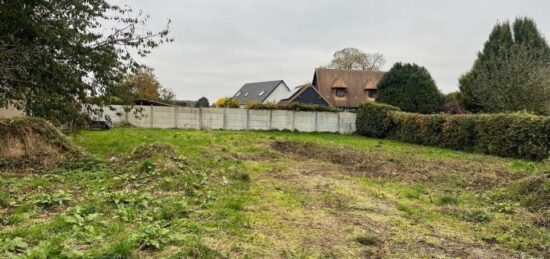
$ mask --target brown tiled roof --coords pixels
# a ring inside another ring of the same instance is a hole
[[[374,101],[374,99],[368,98],[367,90],[372,89],[377,89],[378,82],[380,81],[384,74],[384,72],[378,71],[365,71],[347,70],[325,69],[320,68],[315,70],[313,84],[319,92],[332,106],[339,107],[348,107],[352,108],[357,107],[361,104],[368,101]],[[344,88],[347,92],[345,97],[337,97],[335,94],[337,88]]]

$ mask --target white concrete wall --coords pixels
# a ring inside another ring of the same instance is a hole
[[[153,110],[152,108],[153,114],[151,115],[152,123],[152,127],[157,128],[176,128],[177,125],[176,120],[177,115],[175,112],[176,107],[171,107],[153,106]]]
[[[287,97],[290,91],[289,89],[284,82],[281,82],[273,91],[263,102],[264,103],[274,102],[277,103],[282,99]]]
[[[201,125],[200,129],[223,129],[225,124],[224,119],[224,109],[214,108],[200,108],[201,112]]]
[[[316,130],[316,112],[305,112],[298,111],[294,112],[294,129],[303,132],[315,132]]]
[[[126,113],[123,106],[117,105],[115,106],[108,106],[103,108],[103,114],[106,118],[108,116],[113,124],[118,124],[122,123],[126,121]]]
[[[199,129],[200,127],[200,109],[196,108],[178,107],[177,108],[177,121],[176,128],[191,129]]]
[[[319,132],[339,132],[338,126],[339,120],[339,113],[323,112],[318,112],[317,115],[317,127],[316,131]]]
[[[248,110],[248,129],[253,130],[270,130],[271,124],[271,111],[269,110]]]
[[[272,113],[271,129],[283,130],[287,129],[292,131],[293,127],[293,117],[294,113],[293,111],[279,110],[273,110]]]
[[[343,112],[345,113],[338,113],[340,114],[339,125],[339,131],[337,132],[344,134],[348,134],[356,131],[356,115],[357,114],[353,113]]]
[[[143,111],[135,114],[133,110],[126,113],[122,106],[113,106],[115,110],[104,109],[106,114],[110,116],[113,123],[128,122],[136,127],[155,128],[211,129],[242,130],[271,130],[271,129],[307,132],[338,132],[344,134],[350,134],[355,132],[355,124],[356,114],[347,112],[334,113],[326,112],[310,112],[275,110],[256,110],[221,108],[200,108],[145,106],[137,106],[133,109]]]
[[[226,108],[225,111],[225,129],[230,130],[239,130],[246,129],[247,127],[247,116],[248,110],[244,109],[230,108]]]
[[[128,113],[128,122],[133,125],[137,127],[150,128],[152,127],[150,116],[151,114],[151,107],[147,106],[138,106],[140,107],[136,107]],[[138,111],[141,110],[141,112]]]

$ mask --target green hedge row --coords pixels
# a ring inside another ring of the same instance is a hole
[[[287,104],[265,103],[249,103],[244,106],[248,109],[259,110],[278,110],[301,111],[308,111],[331,112],[340,112],[341,110],[331,107],[327,106],[323,106],[311,104],[305,104],[295,103]]]
[[[372,137],[393,139],[411,143],[461,150],[479,152],[507,157],[522,158],[536,160],[541,160],[548,157],[550,150],[550,117],[544,117],[525,114],[489,114],[467,115],[445,115],[441,114],[427,115],[400,112],[397,108],[391,106],[373,103],[366,103],[359,108],[356,123],[358,133],[365,136]]]

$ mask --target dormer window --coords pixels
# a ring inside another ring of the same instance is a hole
[[[345,97],[347,93],[346,89],[344,88],[336,88],[335,91],[335,95],[338,97]]]
[[[249,94],[249,92],[246,92],[244,95],[244,97],[247,97]]]
[[[266,92],[264,91],[262,91],[257,95],[261,96]]]
[[[368,99],[369,98],[375,99],[377,96],[377,89],[368,89],[366,90],[367,92]]]
[[[238,92],[235,96],[237,97],[241,95],[241,92]]]

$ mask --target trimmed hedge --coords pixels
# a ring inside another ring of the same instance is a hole
[[[550,117],[544,117],[525,114],[490,114],[468,115],[425,115],[401,112],[384,106],[371,104],[364,104],[359,109],[356,122],[357,133],[369,137],[388,138],[411,143],[452,149],[478,152],[506,157],[521,158],[535,160],[541,160],[548,157],[550,150]]]
[[[330,112],[340,112],[341,110],[333,107],[316,105],[312,104],[307,104],[295,103],[287,104],[265,103],[249,103],[245,105],[245,108],[255,110],[278,110],[301,111],[307,111]]]
[[[394,106],[388,105],[386,104],[374,103],[368,102],[370,103],[365,103],[360,106],[357,113],[357,122],[361,120],[361,123],[356,123],[357,128],[357,132],[360,132],[360,134],[370,137],[383,138],[388,131],[391,127],[391,120],[389,116],[389,112],[394,111],[399,111],[400,109]]]

